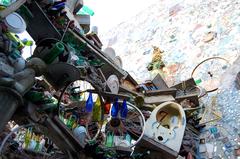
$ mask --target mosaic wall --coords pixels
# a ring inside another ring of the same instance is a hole
[[[239,43],[240,39],[240,1],[236,0],[200,0],[196,1],[188,0],[177,1],[161,0],[158,3],[150,6],[127,21],[120,24],[105,34],[101,36],[101,39],[105,45],[105,47],[110,46],[116,50],[117,55],[120,55],[123,61],[123,68],[127,70],[134,77],[139,81],[143,81],[147,79],[151,78],[146,68],[148,63],[151,62],[152,45],[160,47],[165,52],[163,56],[164,61],[168,67],[178,64],[176,77],[177,76],[176,80],[182,80],[190,77],[190,72],[198,62],[208,57],[217,56],[225,57],[227,59],[232,63],[238,56],[240,47]],[[128,62],[130,58],[132,62]]]
[[[105,47],[109,46],[114,48],[117,55],[121,56],[123,63],[123,68],[129,72],[139,83],[152,78],[146,67],[152,59],[152,46],[156,46],[164,50],[163,60],[168,70],[168,74],[173,80],[167,83],[170,85],[190,77],[193,69],[199,62],[209,57],[218,56],[227,59],[230,64],[227,70],[218,69],[219,65],[212,63],[203,66],[202,72],[206,71],[210,68],[213,70],[221,70],[219,74],[220,84],[218,91],[209,94],[200,101],[204,105],[208,111],[205,115],[203,121],[206,122],[218,117],[216,114],[221,118],[208,123],[206,128],[201,134],[201,138],[205,139],[208,153],[204,155],[198,153],[198,158],[223,158],[236,159],[240,158],[240,154],[235,154],[240,152],[240,91],[236,88],[235,81],[236,74],[240,71],[240,59],[239,55],[240,51],[240,1],[236,0],[185,0],[179,1],[159,0],[159,2],[149,7],[126,22],[120,24],[107,33],[101,36],[103,42]],[[214,105],[213,99],[217,99]]]

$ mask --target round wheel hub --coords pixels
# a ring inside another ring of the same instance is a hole
[[[116,118],[112,118],[110,122],[110,124],[112,127],[116,127],[120,126],[121,122],[120,119]]]

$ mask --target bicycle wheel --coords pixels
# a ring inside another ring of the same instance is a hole
[[[102,116],[103,107],[102,109],[103,103],[103,99],[99,92],[88,82],[86,81],[78,80],[68,85],[61,93],[61,95],[59,99],[59,103],[61,103],[61,109],[59,109],[59,115],[64,123],[72,130],[74,131],[75,128],[80,127],[85,130],[84,130],[86,137],[86,142],[96,140],[100,132],[102,126],[103,114]],[[90,100],[91,97],[91,102]]]
[[[105,121],[103,127],[101,131],[104,135],[104,138],[102,143],[105,147],[112,148],[122,147],[127,148],[131,148],[135,146],[141,139],[144,133],[145,123],[145,119],[141,111],[134,105],[128,102],[126,102],[127,106],[127,115],[125,119],[122,118],[120,114],[122,113],[117,113],[118,115],[114,117],[113,117],[111,113],[114,106],[112,103],[111,109],[109,114],[105,116]],[[123,105],[124,101],[118,101],[120,102],[118,103]],[[120,109],[123,107],[119,107]]]
[[[198,98],[200,98],[206,95],[207,93],[205,89],[199,86],[193,85],[191,85],[187,87],[181,86],[181,88],[178,88],[176,94],[178,96],[182,96],[192,94],[197,94],[198,96]]]
[[[228,61],[228,60],[225,59],[221,57],[210,57],[212,58],[208,58],[199,63],[193,70],[191,74],[191,78],[192,77],[199,82],[199,86],[203,87],[207,92],[212,92],[217,90],[220,85],[221,76],[223,75],[225,71],[229,66],[230,65]]]

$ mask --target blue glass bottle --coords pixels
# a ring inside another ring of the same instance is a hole
[[[122,119],[126,119],[128,112],[127,103],[125,99],[124,98],[122,105],[121,110],[120,114],[121,112],[121,117]]]
[[[115,98],[115,99],[112,106],[111,111],[111,115],[113,118],[117,118],[118,116],[119,107],[118,98]]]
[[[86,110],[88,113],[92,112],[94,103],[93,101],[92,94],[90,91],[89,96],[86,102]]]

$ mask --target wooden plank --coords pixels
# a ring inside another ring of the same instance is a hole
[[[164,95],[172,95],[174,98],[176,95],[177,89],[175,88],[167,88],[169,89],[154,90],[148,90],[143,94],[147,96]]]
[[[159,89],[164,89],[169,88],[165,81],[164,80],[161,76],[160,74],[157,74],[152,81],[153,84]]]
[[[157,107],[151,104],[147,104],[145,102],[141,108],[141,110],[149,111],[153,112],[152,111]]]
[[[26,1],[27,0],[19,0],[17,1],[16,1],[10,5],[5,8],[5,9],[0,11],[0,15],[1,19],[4,19],[5,18],[10,14],[14,12],[20,8]]]
[[[129,100],[130,98],[130,96],[120,93],[119,94],[115,94],[108,92],[101,92],[101,95],[105,98],[110,98],[115,99],[113,98],[124,99]]]
[[[148,104],[159,104],[169,101],[175,101],[174,97],[171,95],[160,95],[156,96],[146,97],[145,96],[144,101],[147,105]]]
[[[150,138],[145,135],[144,135],[140,142],[137,145],[135,149],[136,152],[147,152],[145,151],[150,150],[150,155],[149,155],[145,158],[152,159],[161,159],[159,158],[166,159],[176,159],[178,155],[178,153],[166,146],[158,142],[157,142]]]
[[[196,84],[193,78],[189,78],[191,79],[188,79],[184,81],[185,83],[186,88],[189,87],[196,86]],[[171,86],[171,88],[182,89],[183,82],[181,82],[175,85]]]
[[[36,156],[41,157],[39,156],[44,157],[50,157],[52,156],[48,153],[36,151],[31,150],[27,149],[23,149],[24,152],[28,154],[33,154],[31,155]]]
[[[130,98],[131,97],[122,93],[116,94],[109,92],[100,92],[96,90],[92,89],[89,89],[85,91],[94,93],[98,94],[99,92],[101,96],[105,98],[111,97],[109,98],[113,99],[116,98],[116,97],[120,99],[124,99],[129,100]]]
[[[100,94],[104,97],[107,97],[116,98],[116,97],[120,99],[124,99],[128,100],[131,98],[127,95],[121,94],[122,93],[118,94],[114,94],[109,92],[105,92]]]
[[[138,84],[134,78],[128,73],[127,77],[125,79],[132,83],[134,86],[135,84],[135,88]]]
[[[117,146],[116,148],[115,146],[115,150],[119,153],[127,155],[130,155],[132,153],[132,149],[127,147],[121,147]]]
[[[127,92],[133,94],[135,96],[143,96],[141,94],[131,90],[123,86],[119,86],[119,92]]]
[[[27,26],[27,30],[28,32],[34,40],[34,41],[38,41],[39,39],[50,38],[48,37],[59,39],[61,38],[61,34],[59,32],[49,19],[42,9],[41,8],[35,0],[34,2],[30,3],[26,5],[33,15],[34,17],[30,19],[28,19],[29,22]]]
[[[100,49],[101,49],[103,45],[98,36],[94,33],[89,33],[91,34],[87,34],[86,36],[89,40],[93,40],[95,45]]]

